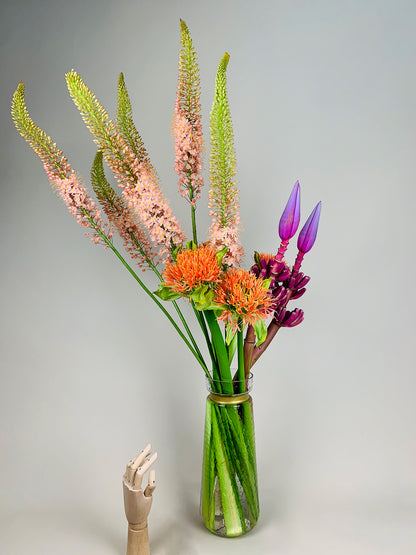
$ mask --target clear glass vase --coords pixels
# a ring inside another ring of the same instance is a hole
[[[235,537],[246,533],[252,529],[258,520],[259,512],[255,442],[252,399],[249,393],[252,386],[252,376],[240,387],[240,382],[233,382],[235,394],[220,394],[224,389],[221,381],[207,380],[209,392],[206,403],[206,411],[201,490],[201,501],[200,508],[203,521],[208,530],[221,537]],[[239,392],[245,390],[244,394]]]

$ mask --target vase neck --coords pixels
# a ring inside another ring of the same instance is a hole
[[[249,400],[250,396],[248,392],[243,393],[239,394],[229,395],[224,395],[211,392],[208,397],[212,401],[218,404],[225,405],[234,405],[241,404]]]

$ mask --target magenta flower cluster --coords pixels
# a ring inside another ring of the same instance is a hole
[[[281,242],[277,255],[272,257],[255,253],[255,264],[250,270],[258,277],[271,280],[269,290],[274,302],[274,310],[273,321],[280,327],[293,327],[303,322],[304,314],[301,309],[288,310],[286,306],[290,300],[300,298],[305,292],[310,278],[299,271],[304,255],[310,251],[316,239],[320,216],[321,202],[317,204],[299,234],[297,242],[298,253],[293,268],[289,267],[283,259],[284,254],[291,238],[296,234],[300,220],[300,184],[296,181],[279,223],[279,234]]]

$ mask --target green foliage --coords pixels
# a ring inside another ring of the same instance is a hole
[[[185,246],[186,248],[186,250],[191,250],[196,251],[198,247],[198,245],[195,241],[191,240],[187,242]]]
[[[21,81],[13,95],[11,110],[12,117],[16,127],[21,136],[25,139],[47,167],[50,172],[60,178],[66,178],[69,172],[69,168],[67,160],[62,151],[57,148],[57,146],[47,134],[34,123],[30,116],[25,103],[25,86]]]
[[[225,53],[219,64],[216,77],[214,102],[212,108],[210,118],[211,145],[210,166],[211,187],[210,192],[210,206],[218,222],[225,227],[235,214],[238,195],[235,178],[236,172],[236,164],[231,116],[228,103],[226,85],[226,71],[229,59],[229,54]]]
[[[143,141],[137,130],[133,121],[131,104],[125,83],[123,73],[120,73],[118,83],[118,92],[117,99],[118,101],[116,123],[118,128],[124,139],[129,145],[140,161],[142,161],[148,157]]]
[[[220,265],[221,267],[224,256],[226,255],[228,251],[228,247],[225,245],[223,248],[216,252],[216,257],[219,267]]]
[[[254,325],[255,334],[257,339],[256,344],[257,346],[263,343],[265,340],[267,336],[267,327],[265,323],[262,319],[258,319]]]
[[[162,284],[160,284],[158,290],[154,291],[154,294],[164,301],[173,301],[179,299],[182,295],[176,292],[169,287]]]
[[[237,340],[237,334],[233,326],[231,325],[227,325],[225,329],[226,335],[225,337],[227,346],[230,346],[234,339]],[[235,349],[236,350],[237,348],[237,344],[236,342]],[[230,350],[229,352],[229,357],[230,355]]]
[[[227,347],[229,360],[229,364],[231,365],[233,359],[236,351],[237,351],[238,338],[237,333],[234,333],[234,334],[231,340],[227,343]],[[226,338],[227,340],[228,342],[228,338]]]
[[[212,310],[213,306],[217,306],[213,304],[214,294],[209,284],[204,284],[206,285],[202,285],[193,291],[190,297],[193,302],[196,309],[200,311],[208,310]]]

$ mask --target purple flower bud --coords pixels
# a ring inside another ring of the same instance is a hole
[[[270,273],[271,277],[273,277],[275,281],[280,281],[282,282],[286,280],[290,277],[291,271],[289,267],[286,263],[282,261],[278,261],[274,259],[270,261]]]
[[[300,289],[305,288],[309,281],[310,281],[310,277],[305,275],[301,272],[296,272],[298,273],[293,274],[290,278],[284,281],[283,285],[289,289],[291,289],[293,293]],[[292,298],[294,298],[293,295]]]
[[[297,276],[295,280],[295,286],[294,284],[295,289],[301,288],[306,286],[309,282],[310,281],[310,277],[308,276],[306,276],[300,272]]]
[[[286,206],[279,222],[279,235],[282,241],[287,241],[293,237],[298,229],[300,218],[300,186],[298,180],[294,186]]]
[[[298,308],[294,309],[293,311],[289,311],[283,308],[276,311],[274,315],[274,321],[282,327],[293,327],[301,323],[304,318],[304,314],[302,310]]]
[[[292,292],[291,299],[293,300],[299,298],[306,292],[306,288],[300,288],[302,289],[298,289]]]
[[[311,250],[316,238],[318,228],[321,209],[321,202],[319,202],[314,209],[303,227],[298,237],[297,246],[299,251],[304,254]]]
[[[257,259],[256,264],[252,266],[251,271],[256,277],[261,277],[262,279],[266,279],[270,277],[270,269],[269,262],[267,262],[265,258],[264,258],[260,255],[258,255]]]
[[[287,304],[289,296],[290,291],[286,288],[282,286],[278,286],[272,290],[272,295],[273,303],[275,310],[277,310],[279,306],[284,306]]]

